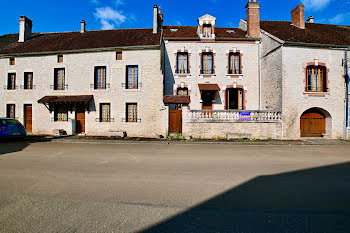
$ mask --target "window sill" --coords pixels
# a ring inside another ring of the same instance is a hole
[[[177,78],[190,78],[191,76],[191,74],[190,73],[186,74],[180,73],[175,73],[174,77]]]
[[[212,78],[216,76],[216,74],[200,74],[199,76],[203,78]]]
[[[310,97],[308,96],[313,97],[327,97],[331,94],[328,92],[307,92],[303,91],[305,92],[303,93],[305,97]]]
[[[226,74],[226,76],[230,78],[230,77],[237,78],[242,78],[243,76],[243,74]]]

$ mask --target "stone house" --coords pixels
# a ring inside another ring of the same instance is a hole
[[[345,77],[347,73],[345,63],[350,44],[350,28],[345,26],[322,24],[315,24],[312,15],[305,23],[304,8],[301,4],[291,11],[291,22],[279,21],[260,21],[261,53],[261,87],[262,98],[261,109],[268,110],[282,110],[282,138],[314,137],[321,136],[327,138],[342,138],[346,132],[346,112],[344,107],[347,93]],[[240,27],[243,31],[247,29],[247,21],[241,20]]]
[[[3,43],[0,53],[0,71],[1,75],[0,84],[1,88],[0,93],[1,104],[0,109],[0,115],[17,119],[24,124],[28,132],[35,134],[52,134],[56,131],[64,132],[69,135],[73,134],[94,135],[119,135],[125,132],[130,136],[153,137],[165,134],[167,112],[163,102],[163,79],[161,63],[161,28],[112,30],[98,31],[85,31],[85,21],[81,21],[81,31],[75,32],[51,33],[32,33],[32,22],[23,15],[20,19],[20,30],[19,35],[8,35],[0,38]],[[18,41],[12,41],[16,36]]]
[[[0,116],[17,117],[32,134],[50,134],[60,129],[68,134],[99,135],[121,135],[125,133],[130,136],[155,137],[169,133],[181,134],[185,137],[275,138],[294,139],[304,136],[334,138],[345,137],[346,114],[345,107],[346,87],[345,83],[347,55],[350,43],[349,27],[313,23],[311,18],[305,23],[303,5],[293,9],[291,22],[275,21],[260,21],[260,3],[248,1],[247,7],[247,20],[241,20],[238,28],[215,27],[216,18],[208,14],[198,18],[197,26],[163,26],[163,15],[156,5],[153,9],[153,29],[132,29],[85,31],[85,21],[81,22],[81,32],[47,33],[31,33],[32,23],[25,17],[20,17],[20,33],[0,36],[0,82]]]

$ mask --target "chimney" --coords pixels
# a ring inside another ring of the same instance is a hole
[[[161,6],[159,6],[158,21],[158,30],[161,30],[163,26],[163,17],[164,17],[161,11]]]
[[[25,16],[20,16],[19,21],[19,38],[18,42],[24,42],[28,40],[32,37],[32,21]]]
[[[260,37],[260,2],[256,2],[256,0],[253,0],[253,2],[250,0],[249,1],[246,6],[247,10],[247,36],[256,38]]]
[[[309,16],[307,20],[307,23],[314,23],[314,17],[313,16]]]
[[[154,5],[153,10],[153,34],[157,34],[158,30],[158,6],[156,5]]]
[[[304,6],[305,5],[301,4],[296,7],[296,8],[291,11],[292,19],[292,25],[293,25],[301,29],[305,29],[305,19],[304,10]]]
[[[84,33],[85,33],[86,29],[86,24],[85,20],[82,20],[81,23],[81,31],[79,32]]]

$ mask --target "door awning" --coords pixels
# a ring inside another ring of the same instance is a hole
[[[46,96],[37,101],[39,102],[38,103],[48,104],[71,103],[82,103],[87,105],[91,100],[93,97],[93,95],[75,95],[73,96]]]
[[[200,92],[201,91],[219,91],[221,90],[219,86],[216,84],[198,84]]]
[[[190,97],[191,96],[164,96],[163,99],[164,104],[189,104],[191,102]]]

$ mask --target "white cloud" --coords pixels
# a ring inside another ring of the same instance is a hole
[[[99,4],[99,0],[90,0],[91,3],[95,4]]]
[[[123,23],[127,20],[127,18],[123,13],[122,11],[115,10],[110,7],[104,7],[100,8],[97,8],[94,14],[97,19],[99,19],[102,26],[101,29],[112,29],[116,27],[114,26],[118,26]]]
[[[348,13],[341,13],[332,18],[331,17],[328,21],[332,24],[339,24],[343,23],[347,20],[350,20],[350,12]]]
[[[182,24],[180,20],[177,20],[176,23],[177,26],[182,26]]]
[[[305,6],[307,9],[308,10],[313,11],[317,11],[322,9],[326,7],[332,0],[301,0],[301,1]]]
[[[124,0],[115,0],[115,4],[116,6],[123,5],[125,4]]]
[[[114,27],[115,25],[110,23],[106,20],[101,20],[101,25],[102,23],[101,29],[104,30],[114,29]]]

